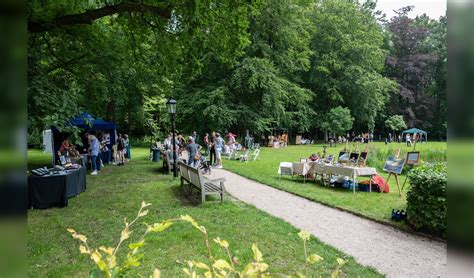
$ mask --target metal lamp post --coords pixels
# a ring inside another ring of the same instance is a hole
[[[168,111],[169,115],[171,116],[172,128],[173,138],[172,136],[173,156],[173,174],[175,178],[178,176],[177,167],[177,160],[176,147],[175,128],[175,124],[176,104],[177,104],[176,100],[171,97],[170,98],[167,103]]]

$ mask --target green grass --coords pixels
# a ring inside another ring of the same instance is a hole
[[[291,162],[297,162],[300,158],[308,157],[313,153],[322,153],[322,145],[289,146],[282,149],[262,148],[259,158],[256,162],[241,163],[237,161],[224,160],[224,168],[251,179],[285,191],[293,193],[324,204],[354,212],[372,219],[395,225],[399,227],[409,229],[405,223],[391,221],[391,208],[406,209],[406,192],[408,188],[408,180],[400,199],[394,178],[389,179],[390,193],[386,194],[362,192],[354,192],[344,189],[338,189],[321,185],[321,181],[308,181],[304,184],[302,178],[292,180],[289,176],[283,176],[280,180],[277,174],[279,163],[284,161]],[[405,157],[407,151],[413,150],[404,144],[393,143],[386,145],[382,143],[371,143],[369,151],[368,166],[376,167],[379,174],[386,179],[388,174],[382,171],[384,161],[389,154],[394,154],[399,147],[401,151],[401,157]],[[427,161],[438,161],[446,159],[446,143],[432,142],[424,144],[417,144],[417,150],[421,151],[421,159]],[[337,154],[345,145],[340,144],[336,147],[327,149],[328,154]],[[404,182],[406,175],[402,174],[400,178],[400,184]],[[358,150],[365,150],[366,145],[360,145]]]
[[[27,245],[29,257],[29,277],[85,277],[93,267],[88,257],[79,253],[79,244],[67,233],[66,228],[71,227],[80,233],[87,235],[89,244],[96,247],[101,245],[115,246],[123,226],[123,217],[132,218],[138,210],[142,199],[153,204],[148,215],[143,218],[143,222],[152,223],[186,214],[190,215],[207,228],[211,238],[220,237],[229,241],[231,249],[242,264],[251,261],[251,243],[257,242],[271,271],[290,274],[304,268],[303,250],[302,244],[297,235],[298,230],[282,220],[271,216],[250,206],[227,197],[225,203],[209,202],[199,206],[191,206],[179,193],[177,180],[160,172],[161,164],[147,161],[148,149],[133,148],[133,161],[123,167],[108,166],[97,176],[87,176],[87,191],[76,197],[70,199],[68,207],[43,210],[29,210],[28,215],[28,234]],[[193,260],[206,261],[206,250],[202,235],[188,224],[181,223],[160,234],[149,236],[144,247],[145,257],[141,266],[131,271],[130,276],[147,276],[156,268],[162,269],[163,277],[183,276],[181,271],[183,260]],[[320,242],[313,238],[309,244],[309,250],[325,258],[313,268],[315,272],[320,272],[326,278],[337,265],[336,258],[346,256],[337,250]],[[377,277],[381,275],[371,268],[361,266],[349,257],[349,262],[341,269],[349,277]],[[49,165],[49,156],[31,149],[28,153],[29,168]],[[137,238],[143,230],[143,226],[137,226],[132,236],[132,240]],[[222,252],[214,245],[215,254],[224,257]]]

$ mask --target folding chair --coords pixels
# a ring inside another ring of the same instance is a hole
[[[251,149],[247,149],[245,153],[246,154],[240,155],[240,162],[248,162],[248,158],[250,150]]]
[[[260,149],[255,149],[254,153],[252,155],[252,161],[256,161],[259,155],[260,151]]]

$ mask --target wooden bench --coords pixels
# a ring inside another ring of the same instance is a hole
[[[184,187],[186,181],[189,186],[188,191],[189,195],[192,195],[193,188],[199,189],[201,197],[201,202],[204,203],[206,195],[220,195],[221,203],[223,202],[224,197],[225,189],[224,185],[225,179],[220,179],[210,180],[204,177],[199,169],[189,166],[182,162],[179,162],[179,170],[181,177],[181,187]]]
[[[163,153],[162,151],[163,167],[163,168],[167,169],[169,174],[173,171],[174,164],[173,163],[173,152],[171,151],[164,151]]]

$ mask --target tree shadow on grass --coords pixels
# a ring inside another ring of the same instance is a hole
[[[171,189],[172,192],[176,199],[180,201],[183,206],[198,206],[200,202],[188,194],[187,188],[180,186],[173,186]]]
[[[172,187],[172,191],[174,196],[181,202],[183,206],[188,206],[197,207],[201,205],[201,192],[196,188],[190,185],[186,184],[183,186],[176,186]],[[206,196],[206,202],[210,202],[213,203],[217,202],[220,203],[220,198],[219,198],[215,196],[208,196],[210,195]]]

